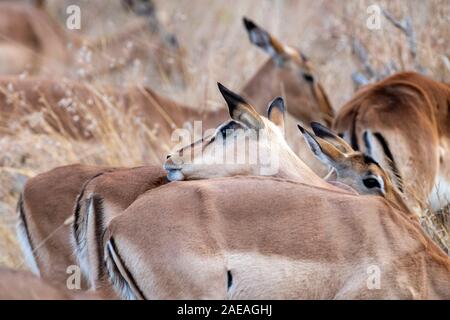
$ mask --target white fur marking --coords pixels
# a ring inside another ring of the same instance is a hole
[[[20,246],[24,255],[26,265],[28,266],[31,271],[32,272],[37,275],[40,276],[40,272],[30,243],[29,240],[27,231],[23,222],[19,217],[19,220],[16,225],[16,231],[18,238]]]

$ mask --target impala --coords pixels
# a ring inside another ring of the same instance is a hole
[[[106,265],[115,288],[122,298],[157,299],[450,299],[450,259],[423,232],[415,219],[391,207],[380,197],[355,195],[345,192],[312,186],[304,182],[270,177],[251,177],[247,176],[171,183],[152,190],[141,196],[120,215],[113,219],[107,228],[104,240]]]
[[[232,120],[225,122],[211,135],[182,148],[175,153],[167,157],[165,166],[169,180],[174,180],[182,176],[186,179],[202,179],[225,176],[238,175],[261,175],[264,170],[263,165],[276,159],[277,168],[271,175],[307,181],[311,184],[328,188],[333,188],[313,173],[290,149],[284,140],[283,134],[284,116],[285,110],[283,101],[280,97],[271,102],[268,109],[268,119],[257,114],[254,108],[241,97],[219,84],[219,88],[227,103]],[[140,168],[120,170],[101,175],[89,181],[83,188],[76,202],[74,229],[74,248],[85,277],[89,280],[91,287],[99,290],[108,291],[108,283],[105,278],[106,272],[103,260],[102,238],[105,229],[113,218],[119,215],[140,196],[145,192],[168,182],[165,175],[159,167],[144,167]],[[223,155],[236,148],[245,154],[243,158],[249,160],[249,154],[252,147],[257,148],[261,158],[253,163],[244,162],[240,163],[226,163],[206,164],[209,158],[213,158],[214,149],[224,147]],[[200,147],[202,152],[198,154],[193,150],[196,146]],[[247,134],[253,130],[259,130],[258,135]],[[185,156],[198,155],[197,159],[189,159]],[[181,167],[174,167],[174,163],[182,162]],[[194,167],[187,168],[191,162],[196,163]],[[246,136],[249,140],[245,141]]]
[[[382,167],[387,169],[393,182],[399,190],[405,194],[408,205],[416,211],[421,211],[428,201],[434,209],[438,209],[446,205],[450,197],[450,165],[448,156],[450,143],[450,115],[449,111],[450,91],[450,85],[437,82],[419,74],[410,72],[397,74],[375,84],[364,87],[341,109],[334,123],[334,128],[345,140],[349,142],[354,150],[360,150],[371,155]],[[364,142],[365,132],[370,132],[373,137],[369,152]]]
[[[314,132],[314,135],[299,125],[299,128],[302,133],[305,140],[310,146],[312,151],[320,161],[331,168],[330,175],[325,179],[329,181],[337,181],[348,186],[360,194],[377,195],[386,198],[392,205],[406,213],[410,212],[403,196],[391,180],[389,175],[371,156],[373,140],[373,134],[369,131],[364,132],[364,144],[368,154],[356,151],[343,139],[331,130],[321,124],[313,122],[311,126]]]

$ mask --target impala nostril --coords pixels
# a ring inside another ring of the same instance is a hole
[[[172,156],[170,154],[166,156],[166,160],[167,160]]]

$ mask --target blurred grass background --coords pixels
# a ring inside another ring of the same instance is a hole
[[[287,44],[299,47],[311,60],[319,73],[321,81],[336,111],[355,91],[350,75],[360,67],[352,54],[352,40],[358,38],[368,50],[370,63],[379,70],[392,60],[403,70],[412,70],[413,64],[405,36],[384,18],[381,18],[381,29],[371,31],[366,27],[367,7],[373,3],[387,9],[397,18],[411,17],[417,37],[419,60],[434,79],[450,82],[449,44],[450,6],[448,0],[341,1],[271,0],[221,1],[180,0],[176,1],[156,0],[157,15],[168,31],[173,32],[186,53],[185,61],[189,80],[185,88],[174,85],[163,74],[151,73],[145,66],[150,61],[143,61],[110,74],[106,74],[89,80],[94,86],[107,85],[123,86],[137,84],[144,84],[173,99],[200,108],[214,108],[223,104],[215,86],[218,80],[238,92],[268,58],[265,53],[250,44],[242,24],[242,17],[247,16]],[[0,266],[22,267],[22,258],[14,233],[15,207],[19,192],[27,178],[57,166],[78,162],[83,163],[132,166],[150,162],[145,155],[151,147],[146,130],[132,119],[110,108],[106,108],[102,117],[97,119],[98,135],[102,137],[95,146],[77,142],[61,134],[34,134],[26,130],[18,130],[14,137],[0,137]],[[64,27],[67,5],[76,4],[81,8],[81,30],[74,32],[80,36],[98,40],[109,37],[119,32],[135,18],[133,14],[124,12],[119,0],[48,0],[48,12]],[[113,51],[107,54],[113,57],[118,53]],[[43,75],[51,78],[51,71]]]

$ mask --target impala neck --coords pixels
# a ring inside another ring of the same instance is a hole
[[[289,148],[280,153],[279,165],[280,167],[279,172],[277,176],[284,178],[295,180],[307,184],[316,186],[325,187],[330,186],[326,182],[313,172],[293,151]]]

